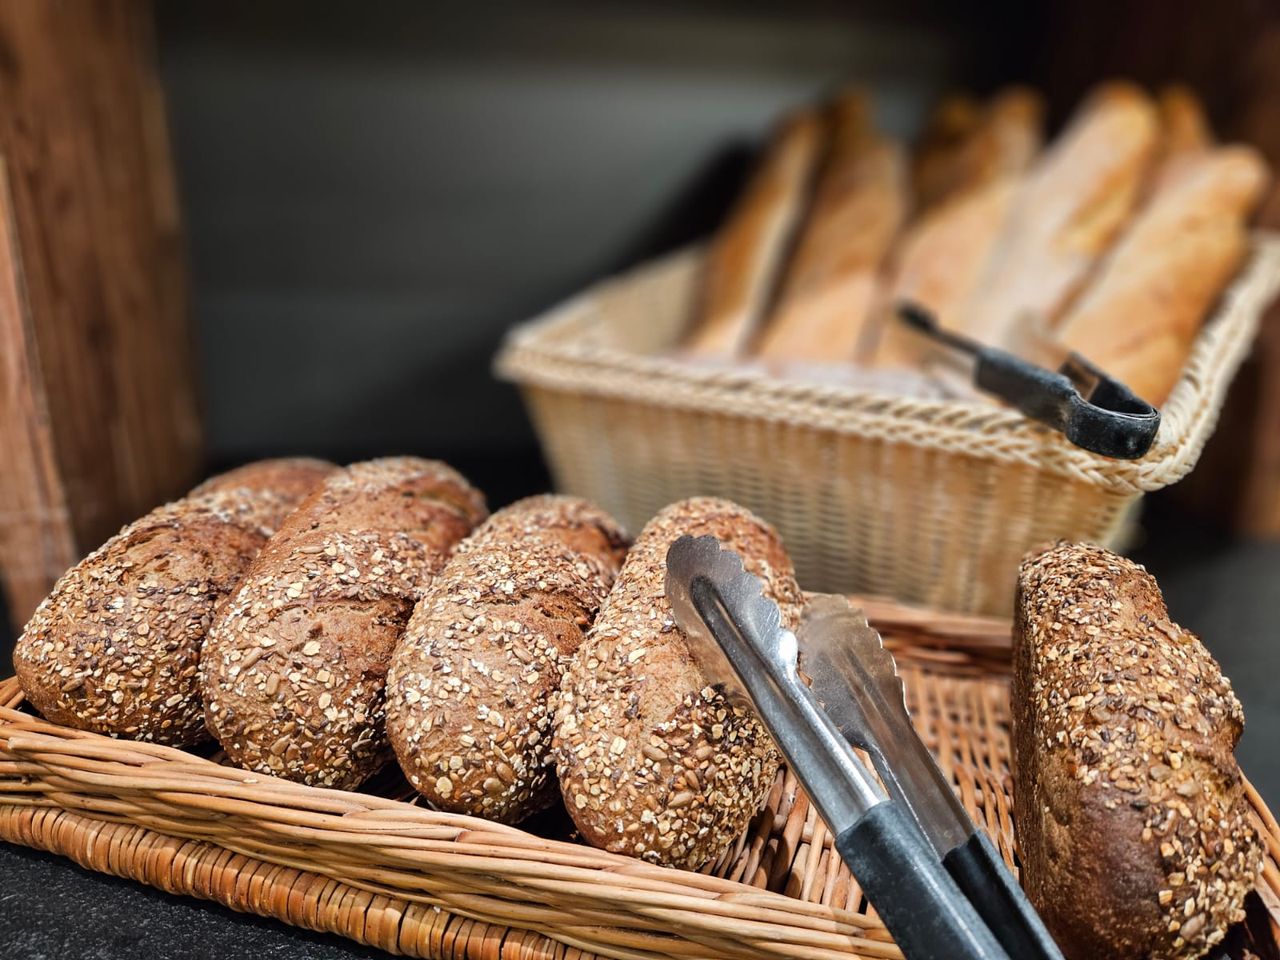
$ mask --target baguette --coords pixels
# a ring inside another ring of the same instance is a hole
[[[1244,727],[1241,707],[1218,666],[1196,637],[1171,621],[1155,580],[1143,568],[1096,546],[1063,543],[1024,561],[1019,575],[1014,638],[1014,801],[1024,888],[1069,960],[1175,960],[1198,957],[1221,940],[1228,925],[1244,917],[1243,903],[1261,867],[1261,851],[1233,750]]]
[[[955,327],[988,345],[1015,346],[1023,323],[1052,324],[1127,223],[1140,197],[1156,146],[1157,124],[1155,107],[1146,95],[1130,85],[1115,83],[1100,88],[1082,105],[1072,123],[1036,164],[1020,194],[982,279],[958,316]]]
[[[1186,160],[1202,156],[1214,145],[1214,138],[1200,100],[1189,88],[1175,85],[1162,90],[1157,102],[1160,124],[1159,152],[1157,161],[1156,190],[1163,181],[1176,177],[1179,168]]]
[[[911,167],[911,189],[917,211],[925,211],[943,201],[951,191],[955,181],[954,170],[958,160],[971,136],[979,126],[982,108],[978,100],[968,94],[956,93],[945,97],[938,101],[926,121],[925,127],[913,151]]]
[[[708,251],[694,325],[686,346],[693,354],[734,355],[741,353],[752,339],[773,295],[782,262],[804,210],[813,174],[822,148],[823,130],[817,115],[806,110],[789,117],[775,133],[762,162]]]
[[[995,97],[958,157],[947,198],[920,216],[901,240],[886,305],[890,309],[899,302],[909,301],[928,307],[944,327],[955,327],[964,302],[973,294],[998,242],[1025,176],[1040,146],[1043,106],[1038,96],[1021,88],[1012,88]],[[886,314],[886,323],[874,353],[874,365],[888,367],[920,366],[929,349],[928,342],[897,324]]]
[[[776,310],[765,327],[759,347],[760,356],[774,360],[849,360],[857,358],[878,289],[881,268],[907,213],[905,156],[900,144],[880,136],[871,128],[862,98],[848,93],[832,106],[832,145],[825,159],[808,219],[801,228],[793,257],[786,270]]]
[[[1183,157],[1172,177],[1165,180],[1102,266],[1098,277],[1062,319],[1055,334],[1062,344],[1082,354],[1151,403],[1162,405],[1179,377],[1202,321],[1245,259],[1248,247],[1247,219],[1260,200],[1268,179],[1265,162],[1251,147],[1233,146],[1214,149],[1199,157]]]
[[[463,542],[417,607],[393,656],[387,687],[387,730],[401,767],[412,785],[436,808],[513,823],[548,806],[557,795],[548,759],[554,694],[558,693],[564,671],[612,584],[625,551],[625,536],[610,517],[584,501],[570,497],[541,496],[522,500],[496,513]]]
[[[233,764],[312,785],[352,789],[379,767],[385,755],[384,686],[390,657],[416,601],[458,541],[486,516],[482,497],[452,469],[437,462],[402,456],[354,464],[327,479],[287,520],[262,550],[209,632],[199,672],[207,724]]]
[[[50,721],[107,735],[180,746],[194,745],[207,737],[196,675],[202,648],[216,606],[228,595],[287,511],[335,466],[314,460],[279,460],[252,464],[203,483],[185,498],[160,507],[128,525],[68,571],[34,613],[14,648],[15,671],[27,699]]]
[[[697,497],[665,508],[645,527],[626,559],[615,584],[565,676],[556,717],[553,753],[565,805],[587,843],[665,865],[695,868],[721,855],[741,834],[770,789],[780,758],[765,728],[752,713],[729,704],[721,694],[708,685],[692,661],[683,635],[673,622],[664,589],[666,550],[681,535],[713,534],[742,556],[747,569],[764,580],[766,593],[781,606],[784,622],[794,628],[803,602],[791,564],[774,530],[746,510],[724,500]]]

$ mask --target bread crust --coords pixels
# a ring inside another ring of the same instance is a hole
[[[747,348],[770,302],[786,254],[807,203],[811,183],[826,135],[818,115],[804,110],[786,119],[775,133],[764,158],[711,245],[704,270],[694,324],[686,347],[695,353],[732,356]]]
[[[557,795],[549,759],[554,703],[565,669],[613,583],[625,550],[625,535],[611,517],[585,501],[573,497],[539,496],[520,501],[496,513],[463,542],[417,607],[394,654],[387,684],[387,730],[401,766],[412,785],[436,808],[513,823],[549,805]]]
[[[1016,86],[997,94],[958,149],[946,188],[906,231],[896,252],[884,315],[876,319],[884,325],[872,356],[876,367],[919,367],[930,350],[928,342],[897,324],[889,311],[902,300],[920,304],[932,311],[942,326],[953,329],[959,324],[964,303],[974,294],[993,254],[1028,170],[1041,147],[1043,106],[1038,94]]]
[[[665,561],[668,548],[679,536],[712,534],[743,557],[746,568],[764,580],[767,594],[779,603],[786,624],[796,625],[803,600],[790,562],[774,530],[744,508],[724,500],[697,497],[668,506],[645,527],[627,557],[614,586],[565,676],[556,716],[553,754],[566,806],[587,843],[665,865],[695,868],[719,856],[739,837],[768,794],[780,757],[765,728],[750,711],[732,705],[705,681],[691,658],[683,635],[673,622],[665,593]]]
[[[265,546],[209,631],[199,673],[207,724],[234,764],[309,784],[352,789],[373,773],[386,758],[384,687],[390,658],[415,604],[458,541],[485,515],[483,499],[460,475],[442,463],[406,456],[357,463],[333,475],[294,512]]]
[[[232,590],[282,518],[321,477],[336,468],[321,461],[263,461],[208,480],[184,499],[162,506],[131,523],[69,570],[37,609],[14,648],[15,670],[26,697],[45,717],[57,723],[114,736],[188,747],[207,738],[197,680],[200,653],[216,608]]]
[[[1143,568],[1096,546],[1061,543],[1023,562],[1019,575],[1014,634],[1014,797],[1023,886],[1070,960],[1174,960],[1197,957],[1221,940],[1228,925],[1243,918],[1243,901],[1261,867],[1261,852],[1233,751],[1243,728],[1243,714],[1226,678],[1197,638],[1171,621],[1156,582]]]
[[[1251,147],[1229,146],[1181,157],[1160,183],[1157,191],[1101,266],[1098,277],[1062,319],[1055,335],[1065,346],[1078,351],[1154,405],[1163,404],[1178,379],[1204,318],[1242,264],[1248,249],[1247,219],[1258,203],[1269,180],[1265,161]]]
[[[1000,240],[977,287],[958,317],[958,328],[988,345],[1016,347],[1020,327],[1030,323],[1052,324],[1087,279],[1092,268],[1109,249],[1137,207],[1153,159],[1158,130],[1155,106],[1143,92],[1127,84],[1113,83],[1099,88],[1082,104],[1068,128],[1042,156],[1021,189]]]

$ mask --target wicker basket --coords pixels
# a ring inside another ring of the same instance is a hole
[[[1226,390],[1280,281],[1280,236],[1257,235],[1251,260],[1200,336],[1183,375],[1165,405],[1159,440],[1146,458],[1132,463],[1088,454],[1009,409],[981,402],[918,400],[842,386],[786,382],[754,373],[703,368],[662,355],[682,335],[701,254],[690,250],[607,282],[513,332],[496,362],[499,374],[520,384],[559,488],[597,501],[634,530],[669,502],[698,493],[726,496],[752,508],[778,526],[806,587],[822,591],[874,593],[945,610],[1008,614],[1016,566],[1030,547],[1059,537],[1116,546],[1130,509],[1142,493],[1174,483],[1190,472],[1215,424]]]
[[[412,956],[461,960],[642,960],[710,958],[889,958],[901,956],[833,851],[831,838],[790,775],[781,772],[766,806],[728,856],[699,873],[665,869],[565,841],[565,824],[549,816],[536,823],[537,833],[429,810],[404,801],[413,793],[390,773],[359,794],[312,788],[230,768],[174,749],[114,740],[49,724],[23,710],[17,683],[0,682],[0,838],[62,854],[87,867]],[[866,608],[898,656],[915,722],[969,809],[1012,863],[1016,838],[1010,801],[1007,622],[947,617],[879,603]],[[1280,930],[1280,827],[1251,788],[1249,794],[1268,853],[1260,883],[1259,936],[1275,941]]]

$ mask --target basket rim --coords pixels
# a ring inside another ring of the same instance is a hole
[[[508,332],[494,362],[495,375],[521,386],[686,410],[709,415],[768,420],[837,435],[851,435],[1025,465],[1127,495],[1163,488],[1191,471],[1214,427],[1228,387],[1251,346],[1262,317],[1280,287],[1280,231],[1254,231],[1249,258],[1202,329],[1178,381],[1162,409],[1161,431],[1151,452],[1140,461],[1111,460],[1077,448],[1060,435],[1011,410],[978,400],[913,398],[863,386],[786,380],[762,371],[707,368],[675,356],[639,354],[567,338],[573,330],[601,323],[592,304],[603,292],[651,279],[663,271],[695,265],[702,248],[685,248],[598,283]]]

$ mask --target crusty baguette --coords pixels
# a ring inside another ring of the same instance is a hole
[[[1153,404],[1162,404],[1179,377],[1202,321],[1243,262],[1248,247],[1247,220],[1259,201],[1268,179],[1265,162],[1251,147],[1228,146],[1182,160],[1173,178],[1164,181],[1103,264],[1099,275],[1063,318],[1055,335],[1064,345],[1079,352]]]
[[[822,148],[824,132],[820,119],[813,112],[803,111],[789,117],[775,133],[762,162],[713,241],[707,255],[694,322],[686,346],[693,353],[732,355],[742,352],[751,341],[772,297],[783,262],[806,204],[811,183]]]
[[[1167,178],[1176,177],[1178,168],[1186,159],[1201,156],[1214,145],[1214,137],[1200,99],[1188,88],[1175,84],[1162,90],[1157,101],[1160,124],[1159,146],[1156,167],[1157,172],[1156,183]]]
[[[196,673],[201,651],[216,606],[228,595],[285,514],[334,467],[321,461],[282,460],[253,464],[205,482],[186,498],[160,507],[130,524],[66,573],[34,614],[15,647],[14,663],[25,696],[43,715],[54,722],[116,736],[188,747],[206,738]]]
[[[695,868],[720,855],[739,837],[771,786],[780,758],[766,730],[752,713],[729,704],[722,694],[709,687],[691,659],[682,632],[674,625],[664,591],[666,550],[680,535],[714,535],[743,557],[746,568],[764,580],[767,593],[779,603],[786,623],[795,626],[802,601],[789,559],[773,529],[741,507],[720,499],[698,498],[668,506],[644,528],[630,552],[614,586],[563,680],[553,751],[565,804],[587,843],[663,864]]]
[[[904,153],[900,144],[876,133],[851,93],[832,106],[832,142],[824,161],[809,214],[799,233],[795,249],[785,271],[776,309],[765,325],[758,350],[761,356],[775,360],[848,360],[857,358],[878,290],[882,265],[906,216],[908,204]]]
[[[457,542],[486,515],[482,497],[451,469],[438,462],[402,456],[357,463],[332,476],[291,515],[254,562],[210,629],[199,671],[207,724],[234,764],[313,785],[353,788],[378,768],[386,751],[384,688],[390,657],[416,602]]]
[[[1115,83],[1102,86],[1081,106],[1069,127],[1039,160],[1022,190],[987,268],[956,322],[957,328],[990,345],[1014,346],[1022,324],[1052,324],[1127,223],[1138,201],[1155,149],[1158,130],[1155,107],[1146,95],[1130,85]]]
[[[963,153],[965,145],[979,124],[982,111],[980,102],[970,94],[956,93],[944,97],[937,102],[926,120],[924,129],[912,152],[911,165],[911,189],[916,210],[927,210],[944,199],[952,191],[955,180],[954,172],[958,157]]]
[[[436,808],[514,823],[550,804],[557,794],[549,761],[554,703],[564,672],[614,580],[625,550],[624,534],[610,517],[581,499],[543,495],[523,500],[499,511],[465,540],[418,604],[393,657],[387,685],[387,730],[401,767],[414,787]]]
[[[887,310],[879,320],[884,326],[873,355],[876,366],[903,367],[919,365],[929,348],[921,338],[892,321],[891,311],[898,302],[909,301],[928,307],[944,327],[955,327],[964,304],[973,293],[996,247],[1026,173],[1037,154],[1041,140],[1043,105],[1037,95],[1022,88],[1010,88],[993,98],[953,164],[952,186],[946,198],[924,213],[908,228],[894,257],[893,276],[884,305]]]
[[[1014,638],[1014,801],[1024,888],[1069,960],[1180,960],[1198,957],[1221,940],[1228,925],[1244,917],[1243,902],[1260,870],[1262,853],[1233,751],[1244,727],[1241,707],[1216,663],[1197,638],[1171,621],[1156,582],[1143,568],[1096,546],[1063,543],[1024,561],[1019,575]]]

